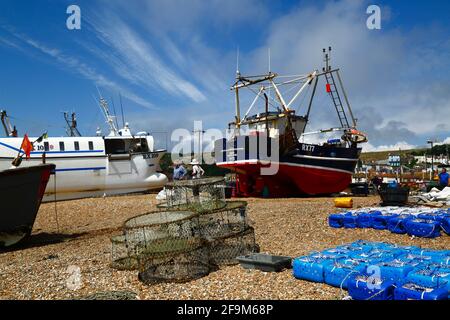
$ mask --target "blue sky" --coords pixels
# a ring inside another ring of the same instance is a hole
[[[135,131],[154,131],[156,139],[165,140],[164,133],[182,127],[192,130],[194,120],[203,120],[204,127],[224,129],[233,116],[233,96],[229,89],[236,69],[236,50],[240,49],[240,68],[243,73],[260,73],[268,70],[267,52],[270,47],[272,70],[282,74],[305,73],[321,67],[321,48],[333,46],[333,63],[341,68],[348,93],[361,129],[368,132],[370,141],[365,150],[420,146],[429,138],[450,142],[450,18],[450,3],[446,1],[325,1],[187,0],[183,1],[161,0],[108,1],[104,0],[75,1],[53,0],[1,0],[0,8],[0,107],[8,111],[20,132],[37,135],[46,130],[52,135],[65,135],[61,111],[74,110],[78,113],[79,128],[83,135],[93,135],[97,126],[105,126],[95,99],[98,87],[105,98],[119,109],[119,92],[122,96],[126,117]],[[314,109],[310,129],[325,128],[336,125],[336,119],[325,99],[319,100],[320,104]],[[381,6],[382,30],[367,30],[366,25],[366,9],[371,3]],[[72,3],[81,7],[82,30],[67,30],[66,25],[66,9]]]

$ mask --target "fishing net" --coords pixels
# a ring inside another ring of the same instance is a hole
[[[234,265],[239,262],[235,259],[239,256],[244,256],[255,252],[259,252],[259,248],[256,243],[254,230],[252,227],[248,227],[247,229],[241,232],[219,238],[209,242],[210,253],[209,258],[211,264],[218,266]]]
[[[130,254],[129,246],[128,245],[126,239],[124,235],[120,235],[111,238],[111,267],[120,270],[135,270],[137,267],[137,258],[135,254]]]
[[[190,239],[167,239],[164,241],[156,241],[148,245],[142,249],[138,256],[139,281],[149,285],[164,282],[186,282],[200,278],[209,274],[212,269],[209,259],[209,248],[202,238],[192,238]]]
[[[180,210],[188,210],[200,213],[224,208],[226,204],[225,199],[225,180],[221,177],[213,177],[207,178],[175,181],[167,184],[165,188],[166,192],[166,201],[163,203],[158,205],[159,208],[177,208]]]

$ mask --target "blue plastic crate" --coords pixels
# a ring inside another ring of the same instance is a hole
[[[344,226],[343,223],[344,215],[342,214],[330,214],[328,218],[329,226],[335,228],[341,228]]]
[[[427,238],[435,238],[441,236],[441,226],[440,222],[432,220],[414,219],[407,219],[404,224],[408,235]]]
[[[450,235],[450,217],[444,217],[441,221],[441,227],[444,232],[448,235]]]
[[[393,281],[372,278],[368,275],[364,274],[357,274],[349,277],[348,283],[347,283],[349,295],[355,300],[392,300],[394,296],[394,292],[395,286]]]
[[[382,214],[380,211],[371,211],[369,212],[361,212],[358,217],[357,222],[358,226],[361,228],[372,228],[373,221],[373,217],[376,216],[378,216]]]
[[[407,282],[415,283],[421,286],[428,287],[433,287],[435,286],[440,287],[444,287],[450,289],[450,268],[443,268],[439,266],[429,265],[431,266],[416,269],[410,272],[406,278]]]
[[[387,228],[390,232],[398,234],[406,234],[407,232],[406,228],[404,224],[406,220],[404,217],[398,216],[396,217],[394,217],[388,220],[387,224]]]
[[[350,214],[345,214],[343,217],[343,224],[344,228],[349,228],[353,229],[354,228],[358,228],[358,220],[359,214],[357,213],[348,213]]]
[[[324,283],[324,265],[328,264],[332,264],[334,262],[331,260],[324,260],[316,259],[309,257],[302,257],[294,259],[293,264],[293,274],[295,278],[315,282]]]
[[[407,275],[412,271],[413,271],[416,266],[420,265],[419,261],[415,265],[409,261],[404,261],[395,259],[390,261],[381,262],[376,265],[379,269],[380,273],[380,277],[385,280],[389,280],[393,281],[397,283],[403,283]]]
[[[402,261],[410,262],[414,261],[420,263],[432,263],[432,258],[431,256],[416,254],[409,252],[409,253],[402,255],[399,257],[397,258]]]
[[[448,290],[444,287],[425,287],[412,283],[406,283],[394,289],[394,300],[448,300]]]
[[[397,214],[386,214],[382,215],[374,216],[372,219],[372,228],[378,230],[386,230],[388,225],[388,222],[389,220],[398,216]]]
[[[348,289],[348,280],[351,275],[356,274],[363,272],[366,268],[366,263],[362,263],[361,261],[357,261],[350,259],[346,259],[335,262],[331,264],[324,265],[324,282],[329,285],[340,288],[344,289]]]
[[[433,250],[429,249],[417,248],[418,249],[411,250],[411,253],[415,255],[422,256],[428,256],[433,258],[434,257],[438,259],[442,258],[450,254],[447,250]]]

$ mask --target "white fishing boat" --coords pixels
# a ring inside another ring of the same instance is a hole
[[[51,176],[46,189],[43,201],[63,200],[113,195],[147,191],[161,188],[167,183],[168,179],[160,170],[159,162],[167,150],[156,150],[153,137],[147,133],[132,134],[129,127],[125,122],[123,129],[118,129],[113,117],[109,112],[105,99],[100,99],[100,104],[110,128],[110,132],[108,136],[74,137],[49,137],[45,135],[39,138],[29,138],[33,143],[33,150],[28,159],[21,162],[20,166],[33,166],[44,162],[56,165],[55,174]],[[23,137],[17,137],[17,131],[11,131],[8,138],[0,138],[0,170],[5,170],[11,168],[13,160],[19,155],[25,153],[21,148]],[[9,122],[3,122],[6,130],[10,129]]]

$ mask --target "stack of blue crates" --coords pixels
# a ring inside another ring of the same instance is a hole
[[[344,212],[331,214],[328,219],[330,227],[337,228],[347,228],[351,229],[358,228],[372,228],[378,230],[388,230],[394,233],[427,238],[435,238],[441,236],[441,230],[450,236],[450,209],[442,210],[444,209],[416,208],[406,208],[390,207],[388,208],[366,208]]]
[[[380,242],[368,242],[360,240],[355,242],[293,259],[293,274],[295,278],[305,280],[322,283],[347,290],[352,298],[356,300],[386,300],[390,299],[403,300],[407,299],[432,300],[448,300],[450,295],[450,250],[430,250],[412,246],[401,246]]]

